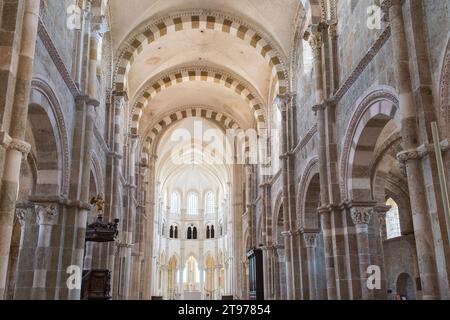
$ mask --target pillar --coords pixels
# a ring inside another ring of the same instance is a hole
[[[202,300],[205,299],[205,278],[204,280],[205,270],[203,265],[200,266],[199,264],[198,268],[200,273],[200,286],[201,298]]]
[[[419,265],[419,271],[422,284],[423,294],[423,300],[434,300],[440,297],[433,237],[433,233],[428,210],[426,197],[427,193],[424,185],[423,174],[421,167],[420,155],[417,149],[419,145],[419,131],[417,125],[417,115],[414,97],[412,91],[411,76],[409,66],[409,58],[407,41],[403,13],[403,1],[399,0],[393,0],[389,9],[390,24],[391,28],[393,52],[393,62],[399,95],[399,99],[401,118],[401,129],[404,151],[398,157],[400,161],[406,164],[407,175],[414,229]]]
[[[307,253],[308,278],[309,292],[309,300],[318,300],[317,285],[317,277],[316,260],[316,256],[317,240],[318,234],[314,233],[305,232],[303,235],[304,240]]]
[[[321,192],[320,193],[321,207],[318,212],[321,214],[324,242],[325,259],[327,279],[327,296],[328,300],[333,300],[337,299],[336,274],[334,259],[332,228],[332,218],[327,206],[330,203],[329,198],[327,159],[326,134],[325,111],[323,86],[324,86],[322,63],[322,37],[320,27],[314,27],[309,37],[309,42],[313,50],[314,70],[314,75],[316,103],[313,109],[317,116],[317,123],[319,139],[319,168]]]
[[[283,236],[284,240],[286,263],[286,275],[287,297],[288,300],[295,300],[295,284],[294,266],[292,250],[292,246],[290,218],[290,209],[289,186],[289,172],[288,149],[288,134],[287,125],[288,103],[287,98],[280,96],[278,99],[279,106],[282,118],[281,138],[282,150],[282,154],[280,158],[282,161],[282,182],[283,186],[282,190],[283,208],[284,230]]]
[[[40,4],[40,0],[26,0],[24,6],[24,13],[19,55],[17,69],[14,100],[12,108],[12,119],[10,127],[9,137],[3,139],[6,146],[5,159],[1,184],[0,201],[0,299],[4,298],[10,248],[18,189],[18,185],[20,174],[20,167],[23,155],[29,154],[30,149],[30,145],[24,141],[28,112],[28,107],[33,69],[39,16]]]
[[[369,240],[369,224],[373,214],[373,209],[371,208],[351,207],[351,214],[353,222],[356,228],[356,234],[358,251],[360,279],[361,283],[362,297],[363,300],[370,300],[374,298],[373,291],[368,288],[367,283],[367,272],[368,268],[371,264],[371,260]]]
[[[215,300],[219,300],[221,299],[220,286],[220,273],[221,267],[220,265],[216,265],[213,271],[214,273],[214,298]]]
[[[52,267],[50,264],[49,257],[51,257],[51,253],[49,250],[51,245],[52,229],[57,224],[59,216],[57,206],[55,205],[51,205],[47,207],[38,206],[36,209],[37,211],[37,223],[39,226],[38,240],[35,254],[33,284],[31,290],[31,300],[45,300],[54,298],[51,292],[47,295],[47,288],[53,284],[48,283],[49,279],[46,278],[52,274]]]

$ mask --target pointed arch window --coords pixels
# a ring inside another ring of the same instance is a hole
[[[193,235],[193,239],[196,240],[198,239],[198,235],[197,228],[195,227],[193,227],[193,233],[192,231]]]
[[[189,227],[187,231],[187,238],[188,240],[192,240],[193,236],[192,232],[192,230],[193,232],[192,227]]]
[[[386,217],[386,225],[387,239],[391,239],[396,238],[401,236],[401,229],[400,222],[399,209],[397,204],[391,197],[389,200],[388,198],[386,205],[391,207],[391,209],[387,212]]]
[[[177,239],[178,239],[178,226],[175,226],[174,231],[174,238]]]
[[[215,197],[213,192],[212,191],[208,191],[206,195],[206,203],[205,205],[206,209],[206,213],[209,214],[214,214],[215,212]]]
[[[198,208],[199,198],[198,194],[194,192],[190,192],[188,195],[188,199],[187,214],[190,215],[197,215],[198,213]]]
[[[180,210],[180,197],[179,193],[175,191],[171,194],[170,205],[170,212],[173,214],[179,214]]]
[[[173,239],[174,237],[174,228],[172,225],[170,228],[170,238]]]
[[[209,239],[210,239],[211,235],[210,228],[210,226],[207,226],[206,231],[206,238]]]

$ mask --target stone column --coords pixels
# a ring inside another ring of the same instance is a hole
[[[410,73],[408,48],[402,7],[403,1],[399,0],[392,0],[389,12],[394,57],[393,62],[399,95],[399,99],[401,118],[401,130],[403,142],[403,147],[407,150],[399,155],[399,160],[406,164],[408,183],[414,228],[419,265],[420,278],[422,282],[423,296],[423,300],[434,300],[440,297],[434,246],[433,236],[427,204],[427,191],[424,185],[423,174],[421,167],[420,157],[417,150],[419,143],[419,131],[417,125],[417,115],[414,97],[412,91],[411,77]]]
[[[47,289],[49,285],[47,277],[50,275],[52,270],[49,259],[51,253],[49,250],[51,245],[52,229],[57,224],[59,216],[56,204],[45,207],[37,206],[36,210],[37,216],[37,223],[39,226],[38,241],[35,254],[33,285],[31,295],[31,300],[45,300],[54,298],[51,292],[47,296]]]
[[[168,266],[166,265],[164,265],[160,267],[162,271],[162,295],[167,301],[168,297]]]
[[[290,218],[290,210],[289,187],[289,177],[288,148],[287,116],[288,110],[288,103],[286,97],[279,96],[277,101],[279,109],[280,109],[282,118],[281,138],[282,150],[282,154],[280,158],[282,161],[282,176],[283,188],[282,193],[283,205],[284,235],[284,240],[286,263],[286,274],[287,296],[288,300],[295,300],[295,283],[294,266],[292,252],[292,247],[290,229],[291,231]]]
[[[24,6],[24,13],[16,80],[15,89],[15,95],[12,110],[12,119],[10,127],[10,139],[8,139],[4,165],[1,185],[0,200],[0,299],[3,299],[5,290],[9,255],[15,210],[15,205],[17,200],[18,186],[22,156],[29,153],[30,149],[30,145],[24,141],[27,121],[29,100],[34,61],[39,16],[40,4],[40,0],[26,0]]]
[[[18,278],[18,267],[19,255],[20,249],[23,244],[24,238],[24,234],[26,222],[26,216],[29,210],[25,208],[16,208],[16,212],[15,223],[18,223],[20,226],[20,230],[18,234],[13,232],[9,262],[8,268],[7,289],[5,293],[5,300],[14,300],[14,293],[16,285]]]
[[[200,285],[201,299],[205,299],[205,290],[204,277],[205,271],[204,267],[199,265],[198,270],[199,268],[200,276]]]
[[[329,195],[327,153],[326,140],[327,142],[324,96],[324,92],[323,88],[324,84],[322,62],[322,35],[319,26],[311,27],[312,29],[308,39],[313,51],[314,67],[315,94],[316,98],[316,104],[313,109],[317,116],[317,123],[319,139],[319,168],[321,192],[320,193],[321,207],[319,211],[322,217],[322,222],[325,250],[325,256],[327,275],[327,299],[332,300],[337,299],[336,276],[334,258],[331,215],[327,207],[330,202]]]
[[[180,266],[179,269],[179,299],[182,300],[184,299],[184,271],[185,265],[184,267]]]
[[[317,241],[318,233],[305,232],[303,235],[304,240],[307,251],[308,276],[309,292],[309,300],[318,300],[317,285],[317,278],[316,259],[316,255]]]
[[[214,299],[216,300],[220,300],[221,296],[220,291],[220,273],[221,267],[220,265],[216,265],[213,271],[214,273],[214,295],[215,295]]]
[[[372,227],[373,229],[371,237],[373,237],[374,248],[373,248],[372,252],[373,259],[372,264],[380,267],[381,271],[381,289],[377,289],[373,292],[376,300],[388,300],[387,291],[388,290],[387,286],[386,269],[385,264],[383,243],[386,238],[386,213],[390,210],[389,206],[381,206],[376,206],[374,209],[374,213]]]
[[[357,241],[359,264],[360,282],[361,280],[362,300],[370,300],[374,298],[373,291],[369,290],[367,283],[367,272],[368,268],[371,264],[371,260],[369,240],[369,225],[371,218],[373,214],[373,208],[367,207],[351,207],[351,214],[354,225],[355,223]]]
[[[155,211],[156,207],[155,196],[155,164],[158,157],[150,156],[146,179],[147,196],[145,200],[145,223],[145,233],[144,268],[143,277],[144,289],[143,293],[144,299],[150,299],[151,293],[152,279],[153,283],[158,280],[153,275],[152,271],[153,251],[153,241],[154,233],[158,230],[154,224]],[[183,230],[179,230],[179,236],[182,238]]]
[[[273,262],[274,250],[273,246],[266,246],[262,248],[263,252],[264,270],[264,288],[265,298],[266,300],[270,300],[274,299],[273,275],[274,273],[273,266]]]

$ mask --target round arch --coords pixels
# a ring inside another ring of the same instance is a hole
[[[265,128],[267,119],[263,100],[256,89],[245,80],[236,74],[213,67],[197,66],[190,66],[186,67],[177,67],[159,74],[148,81],[137,94],[135,101],[132,105],[131,120],[131,134],[138,134],[139,130],[139,122],[142,116],[144,110],[149,102],[159,93],[165,89],[175,86],[182,83],[198,81],[207,82],[227,88],[234,91],[239,96],[246,101],[254,114],[255,119],[259,128]]]
[[[126,90],[126,81],[127,73],[136,58],[143,50],[144,46],[148,45],[161,38],[174,33],[189,29],[205,29],[229,34],[246,43],[257,50],[261,56],[265,59],[272,70],[272,75],[277,79],[278,85],[278,94],[285,94],[289,92],[287,61],[280,46],[266,33],[251,25],[225,13],[216,11],[192,10],[179,12],[163,17],[152,18],[130,33],[130,34],[120,47],[113,78],[116,90],[121,93]]]
[[[68,142],[67,131],[61,105],[54,91],[46,81],[40,78],[33,78],[31,85],[30,104],[28,117],[33,130],[45,130],[52,135],[38,135],[35,139],[41,136],[52,139],[54,143],[47,141],[36,142],[45,145],[40,151],[48,153],[43,159],[36,155],[35,159],[38,181],[39,179],[39,170],[52,170],[56,173],[53,177],[58,177],[50,181],[46,181],[42,184],[51,185],[55,193],[67,194],[69,186],[70,158],[70,154]],[[40,193],[39,188],[36,191]]]
[[[308,163],[305,169],[299,185],[299,190],[297,198],[297,206],[299,210],[297,219],[299,228],[303,230],[318,230],[320,227],[320,219],[317,210],[319,206],[320,198],[320,190],[319,169],[318,164],[319,160],[318,157],[313,157]]]
[[[346,130],[345,139],[340,163],[341,179],[341,194],[346,195],[347,199],[360,200],[372,200],[370,178],[370,162],[366,159],[371,159],[375,149],[375,145],[382,130],[389,121],[395,119],[398,114],[398,100],[392,88],[388,87],[383,87],[366,95],[357,103],[357,107]]]

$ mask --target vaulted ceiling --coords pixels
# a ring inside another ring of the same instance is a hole
[[[227,113],[246,128],[256,128],[256,123],[265,117],[267,106],[276,94],[279,87],[286,86],[286,74],[288,57],[291,51],[294,24],[297,16],[303,10],[300,0],[128,0],[125,5],[123,0],[110,0],[111,32],[119,76],[115,80],[123,85],[134,108],[132,117],[137,128],[134,133],[142,134],[147,131],[152,120],[172,110],[187,106],[208,106],[221,113]],[[197,77],[186,72],[181,76],[185,79],[179,82],[179,76],[172,70],[193,67],[198,69]],[[210,78],[201,77],[205,68],[209,70]],[[153,88],[150,99],[147,94]],[[221,75],[220,81],[214,79]]]

